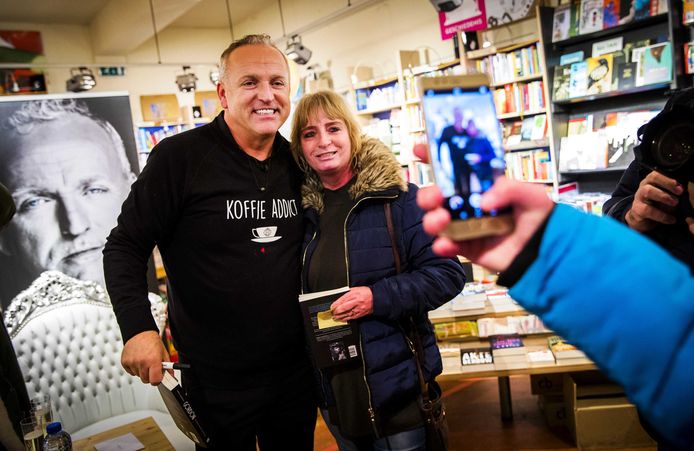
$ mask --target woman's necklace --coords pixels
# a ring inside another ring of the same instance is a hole
[[[249,170],[258,189],[262,192],[266,191],[268,187],[269,178],[271,167],[271,155],[264,161],[259,164],[252,162],[250,156],[244,152],[246,156],[248,164]],[[258,180],[255,173],[253,166],[259,166],[263,164],[262,172],[265,172],[265,182],[261,185]]]

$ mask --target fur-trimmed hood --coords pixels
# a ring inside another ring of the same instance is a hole
[[[356,199],[366,194],[391,189],[396,189],[407,192],[407,184],[402,175],[401,166],[390,149],[378,139],[364,136],[360,152],[354,161],[354,169],[355,180],[349,191],[351,198]],[[302,189],[302,205],[304,209],[313,208],[320,214],[324,208],[323,192],[324,188],[317,174],[310,167],[305,175],[305,179]]]

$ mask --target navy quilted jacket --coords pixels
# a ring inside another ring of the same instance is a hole
[[[455,260],[436,256],[431,249],[432,238],[423,231],[421,220],[424,212],[416,205],[416,186],[405,184],[401,178],[399,165],[389,150],[377,140],[366,139],[364,144],[362,161],[350,193],[356,202],[346,221],[346,241],[349,286],[369,286],[373,294],[373,313],[358,320],[363,350],[366,375],[373,406],[377,409],[405,394],[413,394],[419,390],[414,357],[403,334],[401,325],[408,326],[410,317],[414,318],[422,340],[425,358],[424,374],[427,380],[431,380],[442,371],[442,363],[433,332],[433,328],[427,317],[427,313],[453,298],[462,290],[465,280],[461,265]],[[303,199],[307,224],[304,248],[302,287],[306,287],[306,279],[317,237],[320,232],[319,213],[322,209],[322,190],[309,173],[304,189]],[[390,236],[387,229],[383,205],[386,201],[391,203],[393,221],[402,265],[402,274],[396,274]]]

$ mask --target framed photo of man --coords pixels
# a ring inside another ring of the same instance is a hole
[[[55,270],[80,280],[90,280],[104,285],[102,252],[107,236],[116,224],[121,207],[139,170],[128,94],[118,92],[0,97],[0,182],[9,189],[17,207],[15,218],[0,233],[0,304],[4,311],[18,293],[25,289],[44,271]]]

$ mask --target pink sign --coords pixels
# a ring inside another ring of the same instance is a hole
[[[439,20],[442,39],[446,40],[454,36],[458,31],[473,31],[487,28],[487,24],[484,0],[463,0],[461,5],[455,9],[449,12],[439,12]]]

